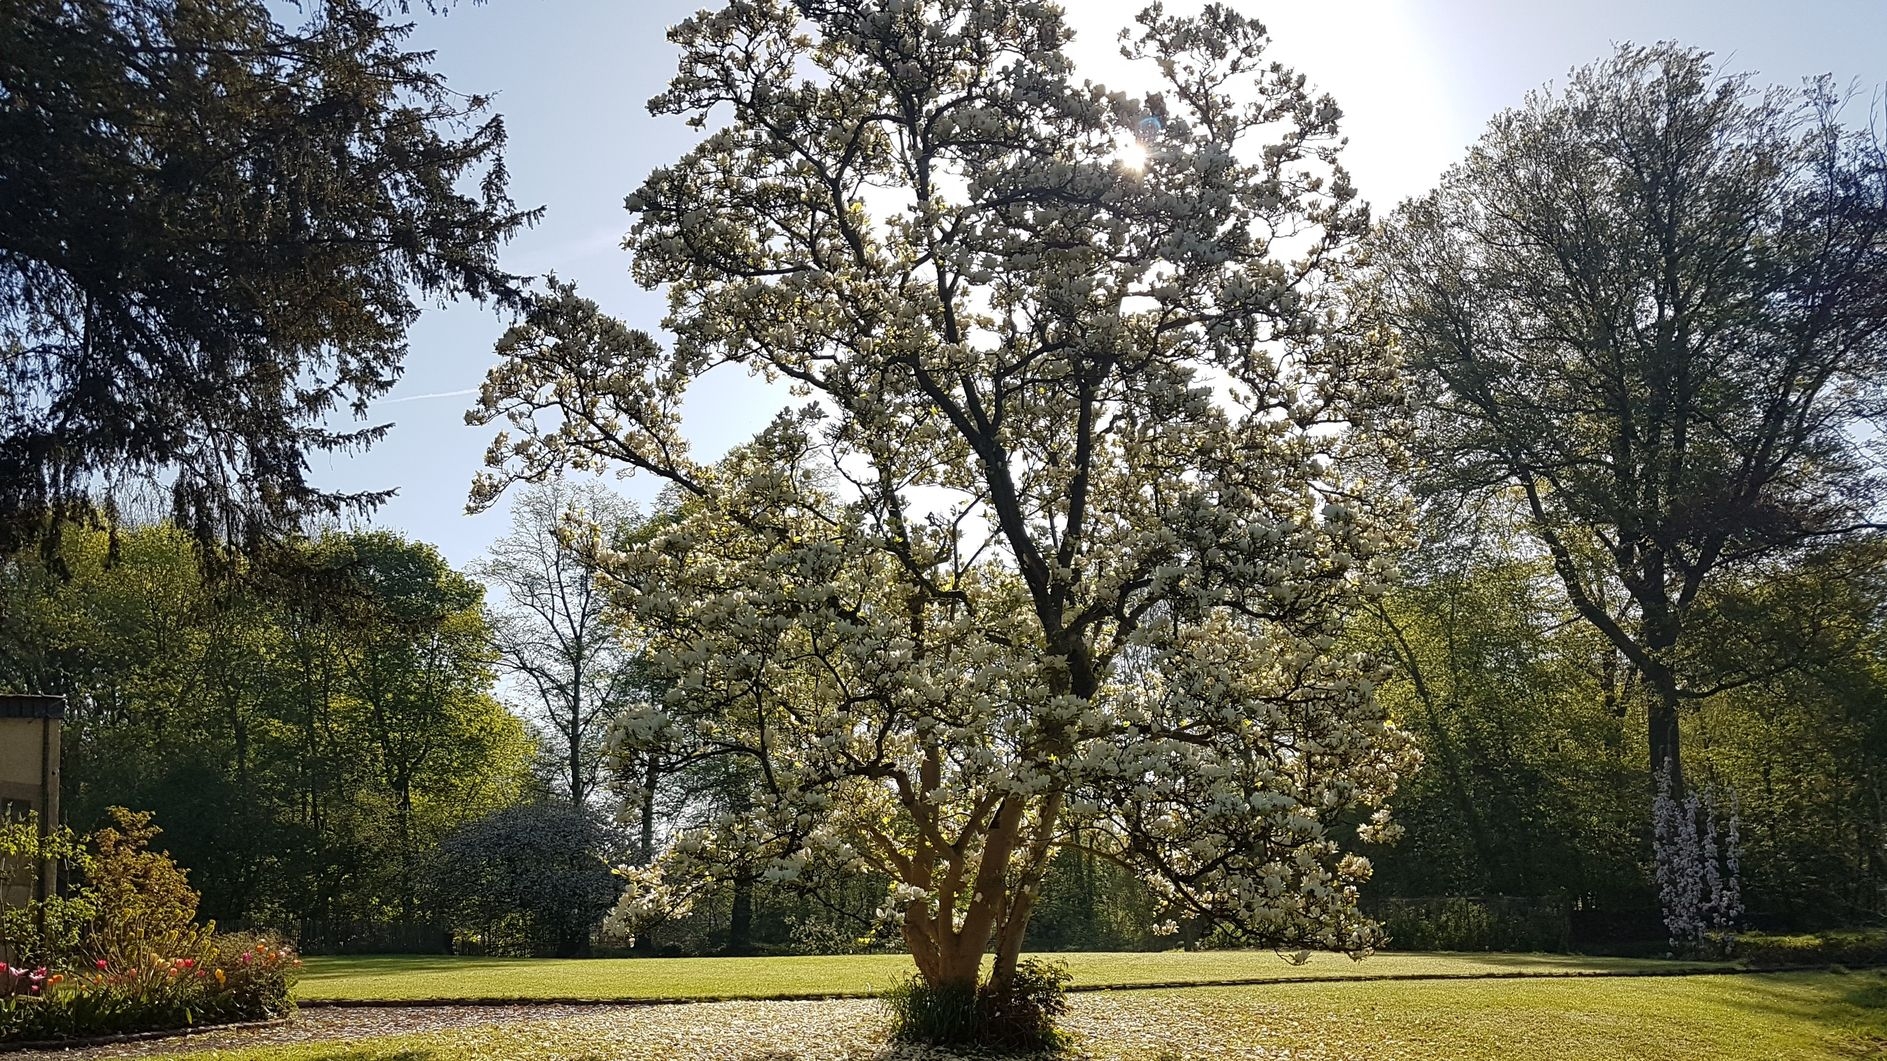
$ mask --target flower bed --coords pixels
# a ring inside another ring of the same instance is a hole
[[[29,970],[0,967],[0,1042],[51,1040],[187,1027],[201,1024],[259,1020],[284,1015],[293,1008],[287,994],[299,961],[287,948],[266,942],[233,937],[213,940],[202,956],[157,958],[135,966],[117,966],[100,959],[89,969],[60,972],[41,967]]]
[[[42,835],[33,819],[0,818],[0,880],[14,880],[52,861],[81,884],[67,896],[57,894],[0,912],[0,954],[32,956],[35,960],[0,966],[0,1044],[86,1038],[268,1019],[291,1011],[289,992],[299,961],[290,949],[272,937],[224,934],[195,920],[199,897],[167,853],[149,848],[158,831],[148,815],[112,808],[112,825],[94,831],[82,845],[65,829]]]

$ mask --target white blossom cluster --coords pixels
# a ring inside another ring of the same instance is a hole
[[[1673,946],[1679,953],[1702,954],[1737,930],[1744,912],[1740,889],[1740,819],[1733,795],[1726,814],[1713,790],[1707,788],[1680,795],[1675,792],[1669,769],[1658,770],[1659,787],[1653,806],[1655,868],[1663,916]]]
[[[634,274],[669,295],[667,351],[559,285],[505,339],[473,420],[506,422],[473,498],[485,504],[510,482],[579,469],[651,472],[673,484],[670,516],[606,558],[610,584],[667,694],[618,720],[614,746],[741,764],[756,793],[677,838],[625,899],[626,920],[685,903],[688,882],[740,870],[790,882],[814,868],[875,868],[894,881],[885,909],[931,981],[972,977],[988,948],[1012,965],[1049,856],[1076,840],[1152,881],[1173,920],[1234,924],[1262,943],[1368,951],[1377,937],[1354,904],[1370,866],[1349,845],[1393,834],[1385,803],[1417,755],[1376,702],[1377,662],[1336,648],[1348,612],[1391,582],[1405,508],[1370,472],[1398,460],[1394,351],[1348,326],[1336,297],[1348,246],[1367,223],[1338,164],[1337,107],[1266,58],[1263,28],[1217,4],[1189,20],[1149,10],[1125,45],[1165,86],[1146,99],[1075,79],[1057,6],[1017,0],[912,0],[832,5],[736,0],[673,28],[681,70],[651,109],[722,126],[632,194]],[[714,464],[692,461],[678,431],[682,394],[701,375],[730,363],[787,382],[810,401]],[[1140,135],[1145,157],[1120,155]]]

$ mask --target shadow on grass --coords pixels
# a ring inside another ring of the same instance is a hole
[[[318,1049],[297,1053],[295,1061],[443,1061],[458,1055],[451,1048],[443,1047],[436,1049],[402,1049],[390,1052],[359,1045],[338,1045],[331,1049]]]
[[[1692,961],[1655,958],[1628,958],[1563,954],[1488,952],[1459,952],[1446,954],[1489,966],[1520,971],[1534,968],[1588,970],[1598,972],[1611,972],[1625,970],[1668,968],[1729,968],[1734,963],[1726,962]]]
[[[447,955],[341,955],[337,956],[318,956],[302,968],[300,979],[306,981],[344,979],[367,975],[390,974],[423,974],[465,971],[471,969],[533,964],[557,959],[474,957]]]
[[[1876,970],[1849,971],[1837,969],[1833,971],[1781,972],[1722,978],[1719,1003],[1726,1008],[1746,1014],[1769,1024],[1804,1026],[1843,1057],[1887,1058],[1887,972]]]

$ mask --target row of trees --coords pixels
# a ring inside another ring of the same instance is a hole
[[[1483,502],[1470,508],[1433,506],[1418,523],[1424,538],[1395,590],[1351,619],[1345,638],[1395,663],[1380,698],[1425,750],[1426,764],[1400,791],[1397,811],[1407,833],[1394,845],[1372,848],[1374,898],[1462,896],[1550,897],[1542,911],[1574,906],[1579,946],[1645,944],[1661,933],[1647,829],[1653,792],[1641,782],[1648,751],[1636,671],[1565,600],[1549,558],[1532,548],[1514,512]],[[1683,720],[1700,784],[1735,797],[1742,832],[1743,896],[1756,923],[1783,929],[1867,922],[1887,910],[1887,817],[1880,781],[1887,745],[1881,612],[1887,607],[1887,558],[1873,545],[1817,549],[1786,569],[1719,585],[1710,599],[1721,638],[1706,665],[1726,679],[1747,674],[1752,659],[1789,658],[1794,664],[1701,701]],[[685,917],[642,927],[645,945],[688,952],[883,945],[874,910],[890,878],[836,874],[816,865],[799,884],[769,879],[756,861],[703,892]],[[647,831],[629,848],[638,863],[661,842],[754,799],[759,779],[711,756],[691,760],[678,743],[657,760],[598,742],[580,756],[612,781],[595,797]],[[1032,949],[1154,946],[1155,896],[1134,875],[1071,844],[1052,860],[1027,940]],[[598,486],[562,483],[523,493],[519,531],[494,549],[514,558],[527,540],[542,554],[531,569],[570,579],[569,592],[597,589],[598,558],[580,528],[614,496]],[[660,509],[647,522],[620,510],[607,538],[623,543],[674,517]],[[595,620],[620,649],[630,637],[603,608]],[[533,684],[518,706],[542,705]],[[510,619],[528,629],[529,610]]]
[[[1642,779],[1648,755],[1639,675],[1565,600],[1549,559],[1530,549],[1510,520],[1452,512],[1398,591],[1359,618],[1353,633],[1380,646],[1398,666],[1382,697],[1420,740],[1427,762],[1397,798],[1406,835],[1394,848],[1374,853],[1377,895],[1563,895],[1589,915],[1574,941],[1589,945],[1661,935],[1649,824],[1654,792]],[[1881,620],[1887,608],[1887,557],[1871,544],[1815,551],[1782,570],[1720,583],[1711,596],[1720,638],[1692,674],[1742,678],[1754,657],[1788,655],[1795,664],[1689,706],[1680,730],[1692,753],[1692,783],[1715,792],[1740,821],[1742,892],[1751,923],[1778,930],[1872,923],[1887,913],[1887,810],[1880,779],[1887,748],[1887,648]]]
[[[10,553],[0,567],[0,682],[68,696],[63,753],[65,805],[73,822],[92,824],[113,804],[155,811],[173,852],[202,892],[204,913],[228,923],[306,928],[310,944],[339,943],[352,926],[426,924],[426,853],[454,827],[521,800],[532,787],[537,746],[522,723],[494,699],[489,636],[479,584],[450,569],[432,548],[383,532],[323,535],[279,556],[274,569],[289,576],[208,577],[192,536],[166,523],[147,527],[87,530],[68,525],[51,559],[35,548]]]

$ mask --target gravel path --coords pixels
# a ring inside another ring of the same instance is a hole
[[[582,1016],[622,1019],[630,1011],[649,1011],[649,1006],[581,1006],[532,1004],[505,1006],[372,1007],[325,1007],[300,1010],[291,1020],[261,1027],[204,1032],[99,1046],[0,1053],[6,1061],[60,1058],[72,1061],[113,1058],[140,1058],[166,1054],[309,1042],[334,1041],[506,1024],[524,1020],[556,1020]],[[698,1004],[670,1008],[696,1008]]]

